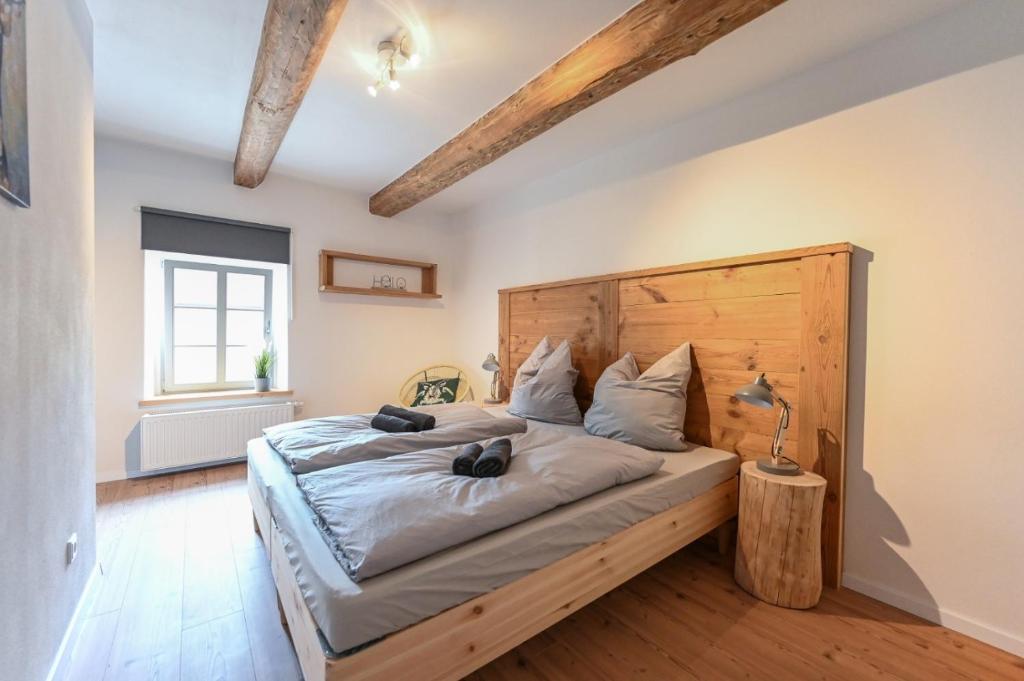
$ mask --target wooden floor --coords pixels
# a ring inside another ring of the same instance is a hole
[[[732,581],[730,561],[698,544],[667,560],[469,677],[474,681],[572,681],[775,679],[907,679],[930,681],[941,679],[1024,679],[1023,660],[846,590],[828,594],[813,612],[779,610],[747,596]],[[291,681],[301,679],[296,660],[279,620],[267,557],[253,529],[242,464],[162,477],[100,485],[97,492],[99,557],[102,568],[90,614],[60,679],[87,680]]]

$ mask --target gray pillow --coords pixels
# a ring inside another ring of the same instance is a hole
[[[573,391],[579,373],[572,366],[570,344],[564,340],[554,351],[549,353],[538,366],[536,371],[520,380],[521,375],[517,372],[517,384],[513,387],[507,412],[519,417],[560,424],[578,424],[583,421]],[[540,342],[542,346],[547,342],[546,338]],[[531,357],[538,353],[536,349]]]
[[[683,451],[686,447],[683,431],[686,407],[686,389],[691,375],[690,344],[686,343],[660,359],[641,375],[632,354],[628,352],[619,360],[605,369],[595,387],[594,398],[591,408],[587,411],[584,425],[587,432],[593,435],[610,438],[652,450]]]
[[[513,388],[517,387],[527,380],[535,376],[546,358],[553,352],[549,337],[545,336],[534,349],[529,356],[518,369],[513,384]]]

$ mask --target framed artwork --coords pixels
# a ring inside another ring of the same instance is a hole
[[[23,207],[30,207],[29,147],[27,105],[25,0],[0,0],[0,193],[9,200]]]

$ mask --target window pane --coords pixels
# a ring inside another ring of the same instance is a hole
[[[173,341],[175,345],[217,345],[217,314],[215,309],[176,308],[174,312],[174,337]]]
[[[226,350],[225,360],[226,364],[225,368],[226,372],[225,378],[227,382],[252,382],[255,373],[254,366],[254,356],[259,352],[247,347],[228,347]]]
[[[264,344],[263,325],[264,315],[262,311],[246,311],[228,310],[226,321],[226,344],[246,346],[255,352],[262,348]]]
[[[217,272],[214,271],[174,268],[174,305],[192,305],[217,306]]]
[[[232,273],[227,273],[227,308],[248,308],[263,309],[265,305],[265,287],[266,277],[259,275]]]
[[[217,379],[216,354],[216,347],[179,347],[174,349],[174,384],[192,384],[215,383]]]

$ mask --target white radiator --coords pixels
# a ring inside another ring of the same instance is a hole
[[[261,435],[263,428],[294,420],[294,402],[263,405],[144,415],[141,420],[141,470],[148,471],[185,466],[237,458],[245,455],[247,441]]]

